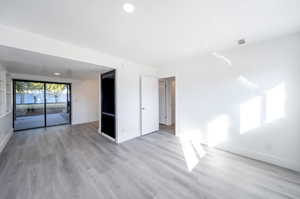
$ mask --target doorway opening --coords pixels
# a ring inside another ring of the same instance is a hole
[[[159,127],[160,131],[164,131],[169,133],[175,135],[176,112],[176,78],[174,77],[169,77],[167,78],[163,78],[159,79]]]
[[[115,98],[116,94],[115,88],[116,82],[115,83],[116,74],[115,70],[104,73],[102,74],[101,75],[101,131],[102,135],[106,136],[114,141],[116,141],[116,102]]]
[[[14,79],[13,82],[13,126],[15,131],[46,127],[59,125],[70,124],[71,122],[71,83],[47,82],[40,81],[22,80],[18,80]]]

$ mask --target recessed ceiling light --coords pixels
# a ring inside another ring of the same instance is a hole
[[[52,74],[56,75],[54,76],[58,76],[62,74],[60,73],[56,72]]]
[[[246,42],[246,40],[244,39],[240,39],[239,41],[238,39],[238,44],[241,45],[245,44]]]
[[[135,6],[133,4],[129,3],[125,3],[123,6],[124,11],[128,13],[133,13],[135,9]]]

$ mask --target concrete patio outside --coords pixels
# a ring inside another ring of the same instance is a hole
[[[15,130],[29,129],[31,128],[40,127],[44,127],[44,114],[40,115],[30,116],[20,116],[16,118],[15,123]],[[47,119],[47,126],[59,125],[60,124],[65,124],[69,123],[69,114],[67,113],[51,113],[53,114],[48,114],[46,115]]]

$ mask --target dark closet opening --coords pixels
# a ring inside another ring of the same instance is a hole
[[[109,72],[101,74],[101,112],[102,110],[101,117],[101,132],[114,139],[116,138],[115,131],[116,131],[116,127],[115,106],[115,70]]]

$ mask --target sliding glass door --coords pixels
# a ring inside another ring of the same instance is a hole
[[[43,127],[65,124],[71,124],[71,85],[67,83],[57,83],[43,82],[23,80],[14,80],[14,131]]]
[[[53,83],[46,83],[46,117],[47,125],[50,126],[62,124],[66,124],[70,123],[70,111],[69,107],[70,103],[69,90],[69,85],[67,84]]]
[[[45,120],[44,113],[45,115],[44,102],[44,84],[39,82],[20,81],[16,81],[14,84],[14,100],[15,104],[14,111],[14,126],[15,130],[27,129],[41,127],[45,127]]]

